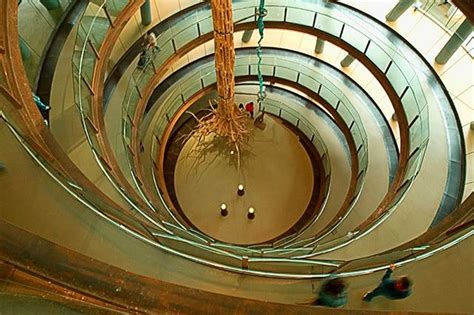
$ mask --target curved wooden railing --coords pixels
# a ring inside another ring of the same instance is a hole
[[[321,105],[333,117],[336,124],[340,129],[344,136],[348,144],[351,162],[351,176],[349,188],[346,194],[346,199],[352,200],[355,196],[357,179],[359,174],[358,149],[355,144],[350,128],[346,123],[338,111],[333,107],[329,103],[325,98],[321,97],[318,93],[295,82],[276,77],[266,77],[266,79],[275,83],[279,83],[301,91],[312,99],[316,100],[317,104]],[[175,125],[185,112],[198,100],[204,95],[213,89],[215,85],[209,85],[199,91],[187,99],[179,109],[179,110],[170,117],[170,120],[160,140],[161,145],[159,149],[157,162],[154,166],[154,171],[158,176],[162,191],[167,198],[169,198],[164,176],[163,167],[165,159],[166,145],[173,131]],[[249,75],[239,76],[235,78],[236,82],[254,81],[258,77]],[[342,205],[335,217],[348,210]],[[318,234],[324,234],[332,228],[329,226]],[[314,106],[319,106],[317,105],[313,103]]]
[[[0,37],[0,53],[2,53],[2,66],[5,67],[4,65],[7,64],[6,68],[7,70],[6,71],[2,69],[2,73],[4,73],[8,74],[9,79],[11,74],[12,69],[21,69],[18,64],[13,65],[6,63],[5,60],[4,56],[9,54],[5,54],[5,52],[9,52],[13,51],[13,56],[17,56],[14,58],[19,59],[19,51],[17,46],[15,52],[15,48],[16,47],[12,48],[6,44],[5,45],[6,37],[6,36],[2,36],[4,37]],[[22,105],[25,102],[13,102],[18,99],[17,98],[18,96],[21,100],[23,96],[29,95],[29,91],[25,91],[20,88],[19,86],[21,79],[21,77],[19,80],[15,80],[14,85],[18,87],[16,92],[14,88],[10,93],[2,93],[3,96],[10,102],[17,105],[17,109],[21,109]],[[27,130],[30,130],[29,126],[30,127],[32,128],[31,132],[34,132],[34,127],[35,123],[31,123],[34,122],[36,118],[31,118],[29,115],[28,111],[25,110],[18,116],[21,117],[23,123]],[[4,5],[1,9],[5,8],[5,12],[9,12],[16,9],[12,9],[11,3],[12,5],[13,1],[7,1],[2,4]],[[11,25],[6,25],[9,24],[5,22],[6,18],[4,17],[8,14],[0,14],[0,18],[2,18],[1,22],[6,24],[4,29],[7,30],[11,31]],[[353,56],[358,57],[358,56],[355,51],[352,51],[348,49],[348,50]],[[400,122],[400,120],[403,115],[398,114],[399,120]],[[254,26],[250,25],[244,26],[248,28],[253,27]],[[331,37],[329,35],[326,39],[331,41]],[[30,105],[32,105],[32,102],[29,102]],[[41,132],[38,132],[39,135],[41,135]],[[278,27],[277,25],[274,25],[274,27]],[[381,72],[378,74],[382,76]],[[319,33],[320,37],[325,38],[320,35]],[[15,76],[14,76],[10,78],[15,78]],[[407,132],[408,128],[405,128]],[[12,62],[14,64],[14,59]],[[283,27],[284,26],[279,26],[279,27]],[[359,56],[360,58],[360,54],[359,52]],[[390,97],[390,93],[388,93],[389,95]],[[141,117],[137,118],[141,119]],[[333,40],[335,41],[335,39],[332,39]],[[10,83],[7,84],[11,84],[11,81]],[[11,88],[11,86],[8,87]],[[33,124],[33,126],[30,125]],[[0,24],[3,25],[5,24]],[[284,27],[287,28],[289,27]],[[176,57],[177,58],[180,56]],[[18,95],[16,94],[19,93]],[[7,95],[9,96],[4,96]]]
[[[266,22],[266,27],[271,28],[296,30],[302,32],[314,35],[331,42],[343,48],[360,61],[371,71],[384,88],[392,103],[396,112],[400,128],[400,140],[401,146],[399,164],[395,178],[391,189],[382,202],[370,217],[363,223],[357,227],[357,231],[365,229],[373,222],[382,216],[392,201],[403,182],[407,162],[409,157],[408,152],[409,143],[408,126],[408,122],[399,97],[383,72],[361,52],[338,38],[312,28],[293,24],[277,22]],[[132,120],[134,126],[139,126],[142,120],[147,101],[153,91],[154,87],[163,79],[165,74],[171,69],[171,65],[195,47],[206,42],[212,38],[212,33],[202,35],[176,50],[175,54],[168,58],[156,72],[142,92],[140,100],[137,105],[135,114]],[[138,129],[135,127],[132,134],[133,152],[139,152],[139,136]],[[250,22],[235,25],[235,31],[250,29],[255,27],[254,23]],[[346,198],[340,212],[337,214],[343,215],[350,202],[350,198]],[[134,165],[140,165],[139,156],[135,154]],[[351,183],[351,189],[355,189],[355,179]],[[336,222],[337,217],[330,223]],[[169,197],[165,201],[170,202]]]
[[[315,313],[316,309],[312,306],[281,304],[240,298],[193,289],[134,274],[77,253],[43,239],[0,220],[0,272],[9,285],[2,285],[6,292],[19,293],[18,285],[28,285],[29,289],[26,293],[34,296],[34,291],[41,290],[44,298],[68,305],[85,305],[94,308],[119,312],[142,313],[157,313],[165,311],[184,313],[226,313],[233,312],[268,314],[284,313],[293,314]],[[372,314],[371,311],[317,308],[318,314]],[[27,251],[34,246],[36,251]],[[392,314],[390,311],[382,314]],[[380,310],[373,313],[380,314]]]
[[[30,88],[24,71],[19,48],[17,20],[18,13],[17,1],[13,0],[1,1],[0,20],[0,91],[1,109],[15,127],[21,130],[22,134],[33,148],[58,171],[83,189],[101,199],[105,205],[132,215],[128,209],[122,209],[118,204],[105,194],[83,174],[62,149],[47,128],[39,111],[32,98]],[[148,224],[147,220],[141,223]],[[121,221],[117,216],[116,220]]]
[[[18,18],[18,3],[14,0],[5,0],[0,3],[0,79],[4,78],[0,82],[0,96],[5,103],[11,104],[14,110],[11,110],[12,114],[24,127],[28,131],[32,138],[39,146],[43,148],[45,154],[47,154],[47,149],[46,145],[42,139],[42,135],[46,128],[43,120],[33,101],[27,79],[23,70],[23,65],[19,48],[17,18]]]

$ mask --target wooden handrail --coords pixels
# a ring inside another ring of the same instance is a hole
[[[451,0],[454,4],[455,6],[459,8],[466,17],[466,18],[470,20],[471,23],[474,24],[474,1],[470,0]]]
[[[45,287],[50,288],[51,295],[55,295],[58,301],[68,298],[76,300],[83,299],[90,305],[95,305],[102,308],[133,313],[155,313],[170,312],[184,314],[210,313],[217,314],[284,314],[314,314],[331,315],[336,314],[371,315],[384,314],[388,315],[415,314],[421,315],[430,313],[358,310],[325,308],[302,305],[285,304],[241,298],[194,289],[131,273],[83,255],[39,237],[19,228],[0,220],[0,271],[9,279],[22,283],[26,278],[30,286],[40,289]],[[33,245],[36,251],[28,251]]]
[[[13,120],[15,127],[19,127],[22,135],[31,147],[45,159],[48,163],[62,174],[83,188],[94,194],[104,202],[104,204],[126,213],[130,209],[123,209],[106,195],[82,173],[60,146],[45,126],[42,118],[34,102],[33,102],[21,59],[18,40],[17,13],[17,0],[7,0],[0,3],[0,44],[2,48],[0,52],[0,61],[7,80],[6,86],[0,86],[0,100],[4,100],[2,109],[9,119]],[[150,224],[149,222],[141,218],[136,218],[140,224]],[[114,218],[120,222],[120,218]]]
[[[197,92],[188,98],[175,114],[171,118],[164,131],[161,140],[165,145],[160,146],[157,160],[161,168],[155,163],[153,166],[159,179],[159,184],[165,200],[169,200],[169,205],[172,205],[179,213],[183,212],[178,203],[175,203],[169,192],[165,174],[165,165],[166,153],[169,148],[169,142],[175,132],[176,125],[180,119],[198,100],[211,91],[215,91],[216,87],[216,82]],[[307,208],[304,213],[297,222],[286,231],[271,239],[258,243],[261,244],[267,244],[272,243],[281,238],[302,230],[306,225],[310,219],[315,217],[321,211],[322,201],[324,200],[323,191],[325,187],[326,178],[324,176],[322,160],[315,148],[309,153],[315,158],[311,158],[313,166],[318,170],[315,173],[314,183],[319,182],[319,185],[314,185],[312,195],[317,196],[317,200],[310,204],[312,208]],[[256,76],[239,76],[234,78],[236,83],[245,82],[256,79]],[[182,218],[186,220],[187,224],[198,230],[186,217],[183,213]],[[313,144],[305,142],[311,141],[311,138],[306,140],[301,140],[307,147]],[[305,214],[312,211],[310,218],[307,218]],[[296,128],[292,125],[288,123],[288,128]],[[330,105],[326,101],[326,107]],[[306,138],[304,134],[300,136]],[[353,153],[351,150],[351,158]],[[345,138],[348,135],[344,134]]]
[[[156,213],[149,208],[125,177],[114,155],[109,141],[107,135],[103,113],[103,97],[105,76],[107,69],[107,63],[114,47],[118,42],[118,38],[127,23],[139,9],[145,0],[138,0],[136,1],[130,1],[114,21],[114,26],[109,28],[98,52],[99,57],[96,61],[93,72],[91,87],[94,92],[92,99],[92,120],[97,129],[96,137],[103,154],[103,158],[110,167],[110,171],[115,179],[126,191],[128,195],[132,197],[147,214],[151,217],[160,220]],[[144,189],[146,194],[155,204],[159,204],[159,200],[150,193],[147,185],[144,185],[142,189]],[[131,147],[132,152],[141,152],[135,147]],[[138,176],[138,181],[143,182],[143,178]]]
[[[344,49],[366,66],[380,83],[388,95],[397,116],[400,129],[400,154],[397,171],[390,190],[387,193],[382,201],[373,213],[362,223],[354,229],[362,230],[368,227],[374,221],[385,213],[386,209],[396,196],[397,190],[402,183],[406,171],[409,152],[409,131],[407,118],[399,97],[383,72],[369,59],[364,54],[335,36],[323,32],[313,28],[284,22],[266,22],[266,28],[285,29],[289,29],[313,35],[330,42]],[[155,73],[143,90],[142,97],[138,103],[136,109],[133,119],[135,126],[139,126],[142,121],[147,102],[152,93],[154,88],[162,79],[167,72],[171,69],[171,65],[198,45],[202,44],[212,39],[212,33],[204,34],[188,43],[176,51],[175,54],[168,58]],[[138,128],[133,128],[131,140],[132,145],[137,151],[139,144]],[[237,24],[234,29],[238,31],[256,28],[253,22]],[[350,198],[344,199],[344,211],[339,211],[337,216],[328,224],[333,224],[341,214],[344,214],[350,203]],[[357,183],[356,179],[351,179],[350,190],[354,191]],[[134,160],[135,165],[141,165],[138,156]],[[164,182],[161,177],[159,180],[161,188]],[[171,202],[170,198],[165,196],[165,202]],[[143,170],[139,170],[139,176],[143,176]],[[159,166],[162,170],[162,161],[159,161]],[[357,162],[351,165],[357,165]]]
[[[350,184],[343,203],[332,221],[328,225],[335,222],[339,216],[344,214],[355,192],[357,180],[357,175],[359,171],[356,146],[350,130],[337,110],[331,106],[328,102],[317,93],[292,81],[274,77],[272,80],[276,83],[280,83],[299,90],[316,100],[323,108],[329,112],[346,139],[351,157],[351,177]],[[182,115],[198,100],[204,95],[215,88],[215,83],[202,89],[190,97],[179,109],[173,116],[167,126],[160,140],[161,144],[158,156],[158,176],[160,188],[162,189],[165,201],[173,204],[167,189],[163,170],[164,166],[166,148],[166,144],[171,136],[174,126]],[[235,83],[256,80],[257,76],[240,76],[235,78]],[[327,230],[326,229],[318,232],[318,236]]]
[[[19,38],[17,22],[18,16],[18,2],[15,0],[3,0],[0,4],[0,44],[2,48],[0,51],[1,56],[0,60],[7,83],[2,94],[10,96],[6,96],[18,101],[14,103],[15,110],[7,107],[6,111],[17,120],[37,143],[46,149],[46,147],[41,136],[42,131],[46,128],[43,119],[32,98],[28,82],[23,67],[23,63],[20,56]]]

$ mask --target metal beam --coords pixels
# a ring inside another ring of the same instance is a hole
[[[319,38],[317,38],[315,49],[315,53],[317,53],[318,54],[323,52],[325,44],[325,41]]]
[[[254,29],[249,29],[245,30],[242,36],[242,42],[246,43],[250,41],[253,34]]]
[[[386,16],[386,20],[392,22],[390,21],[395,21],[409,8],[415,3],[415,0],[400,0],[395,6]]]
[[[340,62],[342,63],[340,63],[342,67],[346,67],[350,66],[355,59],[354,57],[349,54]]]
[[[144,4],[140,7],[141,18],[142,22],[141,23],[146,26],[146,25],[150,25],[152,23],[152,19],[151,6],[150,0],[145,0]]]
[[[457,28],[455,32],[448,41],[438,54],[435,59],[436,63],[441,64],[446,64],[451,57],[467,38],[472,34],[473,28],[471,23],[468,19],[464,19],[466,20]]]

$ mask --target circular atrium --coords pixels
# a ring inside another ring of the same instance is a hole
[[[0,2],[0,102],[0,313],[45,313],[296,314],[436,314],[473,313],[474,115],[474,2],[466,0],[382,0],[378,1],[280,0],[5,0]]]

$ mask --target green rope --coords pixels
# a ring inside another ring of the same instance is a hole
[[[261,43],[264,37],[264,23],[263,19],[267,12],[265,8],[265,0],[260,0],[258,11],[258,15],[257,24],[259,32],[260,38],[258,41],[257,53],[258,61],[257,67],[259,84],[258,102],[259,106],[265,98],[264,85],[264,81],[261,69],[262,57],[262,52]]]

